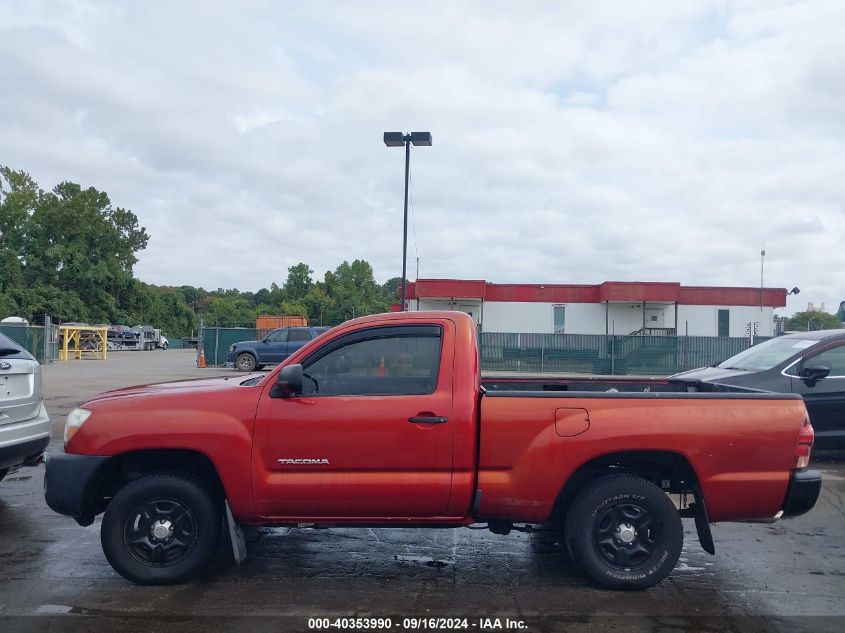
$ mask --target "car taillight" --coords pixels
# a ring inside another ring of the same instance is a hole
[[[804,422],[799,434],[798,441],[796,446],[793,467],[797,469],[804,468],[809,465],[811,449],[814,442],[814,430],[807,417],[805,417]]]

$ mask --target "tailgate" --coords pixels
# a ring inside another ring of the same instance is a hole
[[[6,425],[28,420],[37,416],[40,410],[42,395],[40,366],[35,361],[24,359],[0,359],[0,427]]]

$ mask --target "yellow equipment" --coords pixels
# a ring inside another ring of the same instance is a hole
[[[62,339],[61,347],[59,351],[59,360],[64,361],[69,360],[69,354],[73,353],[75,359],[82,359],[85,353],[96,359],[106,360],[107,350],[107,340],[108,326],[72,325],[61,325],[59,328]]]

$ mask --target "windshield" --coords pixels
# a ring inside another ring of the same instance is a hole
[[[735,369],[749,371],[761,371],[771,369],[789,358],[819,342],[815,340],[807,340],[792,338],[774,338],[748,349],[720,363],[717,367],[725,369]]]

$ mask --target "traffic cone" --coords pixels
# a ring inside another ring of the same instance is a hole
[[[200,351],[200,355],[198,363],[198,367],[201,368],[206,368],[206,360],[204,352],[204,350]]]

